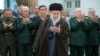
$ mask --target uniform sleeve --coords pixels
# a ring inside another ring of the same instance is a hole
[[[25,24],[21,21],[18,19],[17,20],[17,28],[16,26],[18,32],[19,31],[23,31],[23,30],[25,26]]]
[[[37,29],[39,26],[41,21],[37,18],[34,18],[29,22],[28,27],[29,25],[29,29]]]
[[[0,19],[0,32],[5,32],[7,29],[4,28],[2,24],[2,21]]]
[[[88,19],[85,19],[82,23],[82,25],[81,25],[84,30],[87,30],[92,27],[92,21]]]
[[[97,22],[97,23],[100,28],[100,18]]]
[[[78,30],[80,28],[80,24],[77,20],[72,18],[72,20],[71,18],[69,22],[70,24],[71,30],[77,31],[75,30]]]

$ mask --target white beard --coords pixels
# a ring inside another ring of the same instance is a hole
[[[53,22],[54,25],[60,21],[60,14],[59,17],[54,19],[53,15],[51,13],[50,18]]]

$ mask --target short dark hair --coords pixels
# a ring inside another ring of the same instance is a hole
[[[38,9],[41,9],[41,7],[45,7],[46,9],[48,8],[44,5],[42,5],[38,7],[40,8]]]
[[[5,11],[9,11],[14,12],[9,8],[7,8],[3,10],[3,13],[5,13]]]

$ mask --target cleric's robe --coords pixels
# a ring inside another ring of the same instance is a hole
[[[48,47],[50,44],[51,43],[49,37],[49,32],[50,24],[51,20],[50,17],[46,17],[48,18],[42,22],[39,27],[38,33],[37,33],[35,41],[33,47],[35,50],[35,56],[49,56],[49,47]],[[67,45],[68,47],[67,42],[68,44],[67,39],[69,35],[69,28],[67,23],[65,23],[67,22],[62,19],[60,19],[60,20],[56,25],[56,26],[61,25],[61,32],[60,33],[56,33],[56,39],[53,41],[55,42],[54,45],[54,56],[67,56]]]

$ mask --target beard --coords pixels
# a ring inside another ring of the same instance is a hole
[[[53,22],[54,24],[54,25],[60,21],[60,15],[56,18],[55,19],[51,13],[50,18]]]

